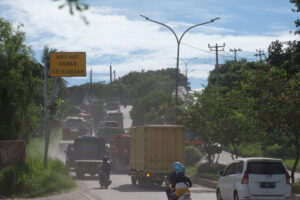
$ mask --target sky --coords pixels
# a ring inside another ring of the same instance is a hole
[[[254,56],[258,50],[263,50],[267,55],[267,49],[271,42],[276,40],[285,41],[299,39],[293,32],[295,28],[294,21],[300,16],[290,10],[295,6],[287,0],[162,0],[96,0],[82,1],[89,4],[89,9],[81,14],[77,12],[71,16],[67,7],[61,9],[57,8],[66,1],[62,0],[0,0],[0,16],[12,23],[15,28],[22,23],[21,30],[26,33],[26,44],[32,47],[36,59],[41,62],[42,51],[45,46],[65,52],[86,52],[87,76],[67,78],[69,86],[82,84],[89,81],[89,70],[93,70],[93,82],[109,82],[109,66],[111,65],[116,74],[116,78],[121,77],[132,71],[139,71],[156,70],[176,67],[177,45],[175,37],[171,31],[163,26],[146,20],[140,16],[141,14],[171,27],[179,38],[185,30],[194,25],[206,22],[217,17],[221,18],[212,23],[196,27],[188,31],[181,40],[180,51],[180,73],[187,74],[192,90],[199,90],[206,85],[209,72],[214,69],[216,61],[215,54],[208,46],[221,45],[225,44],[224,51],[219,51],[219,63],[223,64],[227,60],[234,60],[234,54],[229,49],[242,49],[237,54],[237,59],[245,58],[250,61],[257,61],[259,57]],[[90,24],[85,24],[79,15],[84,15]]]

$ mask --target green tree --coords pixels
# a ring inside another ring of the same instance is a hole
[[[223,114],[215,107],[219,107],[214,100],[215,98],[219,98],[217,92],[207,90],[202,93],[195,93],[194,95],[190,96],[186,104],[182,108],[182,119],[183,123],[187,129],[187,130],[195,133],[201,136],[204,143],[204,148],[209,163],[213,163],[214,154],[217,153],[221,139],[220,135],[221,133],[218,127],[216,122],[217,122],[220,114]]]
[[[300,0],[290,0],[291,3],[294,3],[296,8],[294,9],[292,9],[292,11],[297,13],[300,12]],[[296,19],[295,22],[296,27],[298,28],[295,32],[296,34],[300,34],[300,29],[299,31],[300,24],[300,20],[298,19]]]
[[[0,139],[24,139],[28,141],[30,137],[35,136],[40,134],[39,129],[41,127],[42,111],[42,88],[43,84],[42,80],[43,70],[41,65],[33,59],[32,49],[24,44],[25,37],[25,33],[20,31],[18,27],[17,31],[12,28],[11,24],[3,19],[0,19],[0,97],[1,95],[0,104]]]
[[[296,153],[294,158],[295,160],[292,172],[292,180],[294,183],[294,175],[300,156],[300,128],[299,124],[300,110],[299,112],[300,104],[300,74],[298,73],[291,77],[285,69],[268,66],[261,70],[259,70],[253,76],[251,81],[244,87],[252,101],[251,108],[257,111],[257,122],[256,124],[259,128],[257,134],[259,137],[262,144],[268,145],[276,143],[280,145],[293,146]]]

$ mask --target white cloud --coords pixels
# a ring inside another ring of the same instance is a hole
[[[88,70],[92,67],[95,74],[105,73],[109,73],[109,64],[102,61],[102,57],[123,58],[116,62],[112,59],[113,67],[117,71],[117,76],[121,76],[131,71],[152,70],[170,67],[175,67],[176,63],[175,59],[176,55],[177,46],[175,38],[171,32],[165,28],[157,24],[147,21],[142,18],[136,18],[139,20],[133,20],[119,14],[117,9],[106,7],[92,7],[84,13],[89,22],[89,25],[85,25],[78,15],[71,16],[66,8],[61,10],[57,8],[61,3],[48,0],[13,0],[15,1],[4,0],[0,5],[8,5],[9,9],[1,13],[8,18],[15,24],[23,23],[27,38],[27,43],[31,45],[36,52],[40,52],[46,44],[51,48],[67,51],[83,51],[87,52],[87,56]],[[189,64],[189,69],[198,69],[190,73],[188,77],[201,78],[207,78],[209,73],[214,67],[214,57],[213,52],[209,53],[208,44],[226,44],[225,50],[227,51],[231,48],[241,48],[245,52],[255,52],[256,49],[264,49],[266,50],[271,41],[278,39],[283,41],[288,40],[295,39],[294,35],[287,32],[281,32],[264,35],[243,35],[234,30],[222,27],[218,27],[219,23],[214,23],[209,25],[201,26],[186,34],[182,40],[183,43],[202,49],[202,51],[189,47],[185,45],[181,45],[180,54],[181,59],[196,57],[200,59],[207,59],[211,58],[211,63],[198,65],[194,63]],[[173,22],[167,22],[175,28],[179,37],[182,33],[190,24],[182,22],[177,23]],[[108,80],[107,75],[96,75],[94,79]]]

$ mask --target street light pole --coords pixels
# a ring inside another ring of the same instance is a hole
[[[183,37],[187,32],[193,28],[210,23],[214,22],[216,20],[221,18],[218,17],[213,19],[207,22],[206,22],[199,24],[194,25],[185,30],[182,35],[181,35],[179,39],[178,37],[173,29],[167,25],[157,21],[151,19],[143,15],[139,15],[149,21],[159,24],[169,29],[174,35],[176,39],[177,43],[177,53],[176,70],[176,92],[175,96],[176,100],[176,106],[178,103],[178,80],[179,62],[180,44]]]
[[[180,62],[181,61],[185,64],[185,69],[186,83],[186,92],[188,92],[188,83],[187,70],[187,66],[190,61],[194,59],[197,59],[195,58],[191,58],[187,60],[182,60],[180,58]]]

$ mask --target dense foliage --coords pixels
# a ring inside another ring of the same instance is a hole
[[[43,157],[42,153],[43,145],[43,140],[33,140],[28,144],[26,153],[27,157],[24,163],[21,163],[15,166],[8,166],[2,169],[0,173],[0,194],[7,196],[14,196],[35,197],[58,192],[70,189],[75,187],[75,183],[69,176],[69,172],[67,168],[60,160],[54,159],[49,159],[48,163],[48,170],[44,169],[43,164]]]
[[[41,127],[42,112],[43,92],[43,69],[33,58],[32,50],[28,46],[24,45],[25,35],[23,31],[13,29],[9,22],[5,21],[4,19],[0,19],[0,97],[1,95],[0,104],[0,140],[7,139],[25,139],[27,142],[30,137],[39,135],[39,130]]]
[[[185,148],[185,165],[188,166],[193,166],[198,164],[198,163],[202,158],[203,157],[198,148],[194,146],[188,146],[186,147]]]
[[[237,62],[228,61],[220,67],[220,75],[219,88],[216,87],[215,74],[215,70],[210,74],[208,86],[200,93],[194,94],[182,109],[184,123],[189,130],[199,134],[205,142],[205,148],[209,162],[213,161],[212,157],[215,153],[218,144],[231,151],[237,156],[240,154],[240,148],[245,145],[254,145],[259,144],[263,153],[262,156],[269,156],[295,160],[292,172],[292,178],[296,169],[300,154],[300,145],[299,141],[300,133],[299,121],[300,115],[300,67],[299,63],[300,55],[300,42],[296,41],[290,42],[284,46],[282,42],[276,41],[269,46],[269,55],[266,62],[247,62],[245,59]],[[289,154],[284,154],[281,149],[289,150]]]

